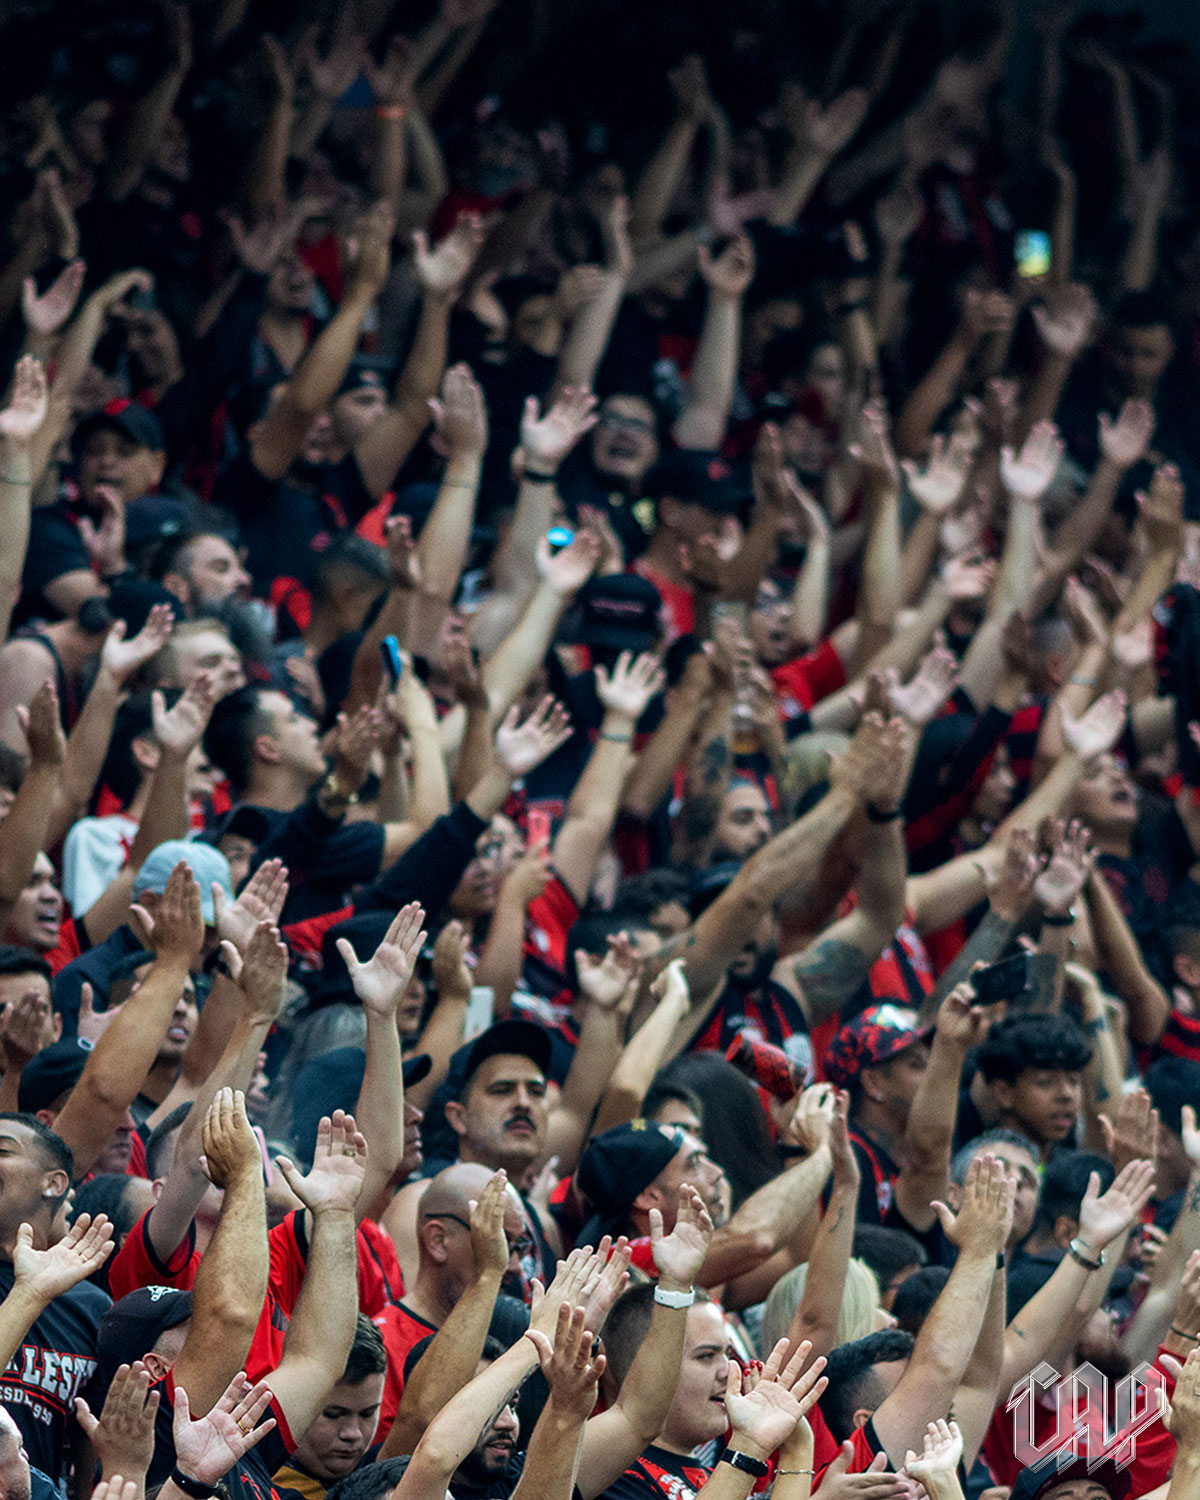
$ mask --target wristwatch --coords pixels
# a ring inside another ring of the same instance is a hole
[[[751,1475],[756,1478],[761,1478],[768,1474],[768,1463],[726,1446],[719,1456],[718,1463],[726,1463],[733,1467]]]

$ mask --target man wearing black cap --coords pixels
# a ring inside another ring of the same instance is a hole
[[[141,500],[159,484],[166,462],[165,441],[156,416],[135,403],[117,401],[79,425],[73,439],[78,462],[79,494],[77,503],[35,508],[30,521],[30,536],[23,577],[23,594],[40,601],[52,618],[73,615],[86,598],[107,592],[107,582],[126,573],[126,510],[134,501],[152,509],[154,502]],[[100,579],[93,570],[93,559],[99,563]]]
[[[82,1074],[94,1047],[90,1040],[77,1037],[54,1043],[31,1060],[22,1071],[19,1087],[19,1108],[22,1113],[34,1116],[43,1124],[51,1128]],[[96,1160],[93,1169],[98,1172],[125,1172],[129,1166],[136,1123],[128,1107],[120,1124]]]
[[[20,1351],[0,1377],[0,1399],[20,1428],[23,1444],[33,1464],[56,1480],[61,1477],[65,1461],[67,1425],[74,1399],[96,1368],[98,1328],[110,1301],[100,1289],[84,1282],[51,1300],[33,1323]],[[60,1215],[73,1179],[72,1152],[58,1136],[30,1115],[0,1114],[0,1300],[7,1299],[14,1287],[13,1253],[21,1223],[32,1226],[34,1248],[44,1250],[62,1236]]]

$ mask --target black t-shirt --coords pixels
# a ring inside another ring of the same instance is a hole
[[[73,1399],[82,1391],[96,1368],[97,1327],[112,1301],[101,1289],[85,1282],[54,1299],[34,1323],[0,1379],[0,1400],[18,1425],[31,1464],[57,1481],[64,1470],[67,1421],[73,1414]],[[0,1302],[8,1296],[15,1282],[12,1262],[0,1259]]]
[[[364,485],[356,458],[351,453],[336,464],[321,466],[314,471],[312,488],[303,488],[288,476],[276,481],[263,476],[245,454],[233,459],[218,480],[213,501],[236,515],[248,552],[246,564],[258,596],[280,602],[289,581],[303,591],[311,585],[317,554],[327,548],[336,534],[353,528],[375,502]]]
[[[693,1500],[711,1476],[712,1470],[692,1457],[679,1455],[652,1444],[604,1493],[608,1500]]]
[[[345,824],[328,833],[323,813],[314,817],[311,802],[290,813],[264,808],[258,809],[268,821],[269,832],[256,851],[258,863],[278,856],[288,866],[291,882],[283,919],[289,924],[317,917],[347,905],[356,889],[375,880],[381,872],[385,835],[381,824],[366,822]]]
[[[91,561],[80,534],[74,513],[63,504],[36,507],[31,511],[29,535],[22,577],[22,597],[20,607],[14,618],[16,625],[36,616],[53,619],[61,618],[61,613],[45,599],[44,591],[54,580],[67,573],[91,570]]]
[[[1101,853],[1097,863],[1117,898],[1149,966],[1163,979],[1170,980],[1170,966],[1166,930],[1170,916],[1170,900],[1197,858],[1175,807],[1148,800],[1137,821],[1129,858]]]

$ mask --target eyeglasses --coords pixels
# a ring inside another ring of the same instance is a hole
[[[509,1252],[523,1259],[536,1254],[536,1245],[531,1235],[526,1233],[508,1242]],[[453,1213],[445,1213],[428,1213],[424,1216],[427,1221],[451,1221],[470,1231],[470,1222]]]
[[[647,420],[639,417],[628,416],[617,413],[607,412],[601,414],[598,420],[598,425],[615,430],[623,430],[638,434],[649,434],[653,432],[653,424]]]

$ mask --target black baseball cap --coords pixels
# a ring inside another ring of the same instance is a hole
[[[574,607],[575,623],[572,634],[577,642],[588,646],[623,651],[642,652],[653,649],[659,640],[662,614],[662,599],[655,585],[647,579],[631,572],[591,578],[577,594]]]
[[[238,836],[246,839],[256,846],[265,841],[269,835],[272,827],[271,819],[263,809],[249,804],[241,804],[230,811],[205,840],[219,847],[221,840],[227,836]]]
[[[72,441],[74,451],[78,454],[89,437],[95,432],[105,428],[114,429],[134,443],[156,452],[165,451],[166,443],[162,427],[157,417],[151,412],[137,403],[121,398],[109,402],[103,409],[86,418],[76,427]]]
[[[131,1364],[152,1350],[160,1334],[190,1318],[193,1310],[192,1291],[160,1285],[153,1285],[134,1290],[111,1306],[100,1322],[97,1340],[97,1357],[99,1365],[111,1375],[121,1364]]]
[[[629,1210],[637,1196],[654,1181],[683,1146],[683,1135],[679,1129],[668,1131],[653,1121],[636,1119],[595,1136],[584,1153],[577,1172],[577,1186],[592,1212],[577,1240],[578,1245],[595,1245],[605,1233],[615,1233],[625,1227]]]
[[[667,454],[646,475],[642,488],[645,495],[655,499],[670,496],[682,502],[699,505],[716,513],[735,515],[743,510],[752,493],[749,481],[739,477],[724,458],[714,452],[680,449]]]
[[[21,1072],[18,1088],[18,1109],[23,1113],[35,1114],[40,1110],[51,1108],[62,1095],[76,1086],[93,1049],[93,1044],[88,1038],[75,1037],[56,1042],[33,1057]]]
[[[1087,1480],[1104,1488],[1113,1500],[1126,1500],[1131,1488],[1131,1478],[1127,1467],[1121,1467],[1109,1458],[1093,1464],[1081,1456],[1075,1457],[1061,1468],[1054,1456],[1048,1461],[1022,1470],[1014,1482],[1009,1500],[1035,1500],[1055,1486],[1079,1479]]]
[[[336,393],[339,396],[362,389],[378,390],[387,394],[390,376],[394,373],[394,366],[389,362],[360,357],[352,360]]]
[[[549,1074],[552,1050],[550,1035],[540,1026],[532,1022],[518,1019],[505,1019],[495,1023],[481,1034],[471,1045],[466,1057],[460,1088],[465,1089],[473,1075],[486,1060],[496,1055],[513,1055],[526,1057],[534,1063],[545,1076]]]

